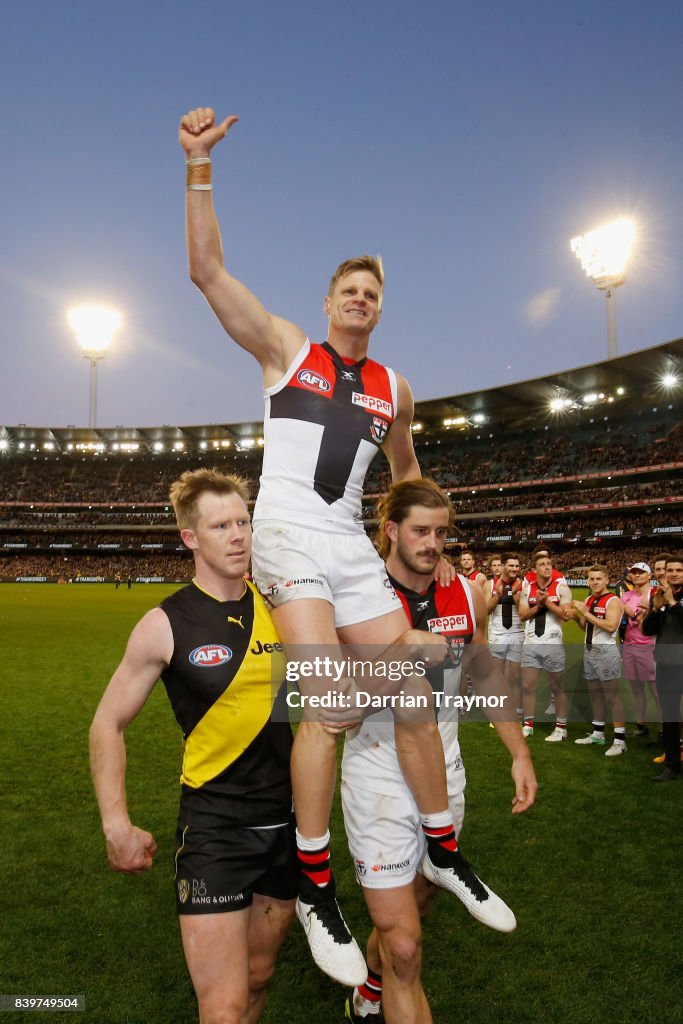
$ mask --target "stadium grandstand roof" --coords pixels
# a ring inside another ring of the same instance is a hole
[[[478,414],[514,426],[523,426],[526,420],[537,420],[539,408],[546,409],[555,396],[566,397],[574,406],[591,404],[587,399],[597,400],[602,392],[605,398],[649,400],[664,397],[662,379],[667,374],[677,375],[683,387],[683,337],[661,345],[585,366],[525,381],[474,392],[416,403],[415,417],[429,422],[463,416],[471,423]],[[617,394],[618,388],[623,388],[623,394]]]
[[[599,402],[617,402],[661,400],[667,395],[662,382],[666,374],[678,378],[678,388],[683,387],[683,337],[660,345],[604,361],[538,378],[473,392],[416,402],[414,430],[451,426],[466,429],[486,420],[517,429],[538,421],[539,410],[547,411],[553,399],[564,401],[566,409],[585,408]],[[263,422],[232,424],[210,424],[184,427],[167,425],[145,428],[122,426],[95,429],[70,425],[66,427],[0,426],[0,450],[87,451],[106,451],[136,452],[231,448],[242,451],[262,445]],[[449,372],[445,365],[444,376]]]

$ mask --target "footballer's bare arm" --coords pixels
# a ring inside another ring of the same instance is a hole
[[[151,834],[132,825],[128,813],[125,782],[126,760],[124,732],[142,708],[165,666],[169,663],[173,650],[173,642],[170,624],[165,613],[159,607],[147,613],[131,633],[123,660],[116,670],[99,704],[90,731],[91,770],[102,821],[111,869],[128,873],[150,869],[157,843]]]
[[[393,483],[421,478],[421,473],[414,449],[411,430],[414,411],[414,403],[411,389],[404,377],[397,374],[397,411],[383,446],[383,451],[389,462]]]
[[[300,328],[284,319],[270,314],[248,288],[226,270],[220,232],[210,189],[189,187],[186,192],[186,232],[190,277],[203,293],[225,330],[234,341],[254,356],[262,367],[266,386],[277,383],[305,341],[305,334]],[[206,162],[216,144],[223,139],[238,119],[234,114],[217,124],[213,108],[199,107],[183,115],[180,122],[179,140],[188,161],[188,183],[209,178]]]

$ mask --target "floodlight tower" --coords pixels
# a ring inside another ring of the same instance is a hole
[[[89,427],[95,429],[97,418],[97,363],[105,356],[114,335],[121,325],[121,316],[116,310],[95,306],[83,306],[71,309],[66,315],[83,355],[90,363],[90,394]]]
[[[626,281],[626,269],[631,253],[634,235],[633,221],[623,218],[601,227],[584,235],[573,238],[570,243],[571,250],[579,259],[583,269],[596,287],[606,293],[607,305],[608,358],[616,357],[617,352],[616,317],[614,290]]]

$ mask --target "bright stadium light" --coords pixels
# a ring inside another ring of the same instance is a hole
[[[671,372],[667,372],[661,379],[662,385],[666,388],[671,388],[675,387],[678,382],[678,378],[675,374]]]
[[[626,218],[622,218],[583,235],[573,238],[570,243],[571,250],[580,261],[584,271],[598,289],[605,291],[607,303],[608,343],[608,359],[617,355],[616,319],[614,290],[626,281],[626,270],[631,254],[635,233],[634,223]]]
[[[95,429],[97,416],[97,362],[105,356],[113,337],[121,325],[121,316],[116,310],[97,306],[81,306],[70,309],[67,314],[68,323],[76,335],[76,339],[84,357],[90,362],[90,403],[89,426]]]
[[[549,400],[548,405],[551,412],[558,413],[569,410],[574,404],[573,400],[567,393],[565,389],[556,387],[554,396]]]

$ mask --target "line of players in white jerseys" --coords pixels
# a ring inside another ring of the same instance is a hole
[[[626,715],[620,691],[621,670],[631,689],[636,722],[634,736],[648,736],[648,691],[652,700],[651,720],[661,720],[656,684],[652,638],[644,636],[639,626],[650,605],[652,594],[665,571],[666,555],[656,557],[653,571],[646,562],[634,560],[615,590],[611,590],[607,568],[596,564],[588,570],[588,597],[583,601],[574,599],[563,573],[555,567],[548,548],[537,548],[531,556],[531,568],[523,577],[519,555],[509,552],[493,556],[488,563],[488,577],[476,568],[474,554],[465,548],[460,555],[461,572],[484,588],[489,617],[488,638],[492,655],[504,663],[504,672],[511,698],[527,739],[534,734],[538,682],[544,669],[547,675],[550,699],[545,715],[555,717],[555,726],[544,741],[557,744],[567,739],[569,698],[565,690],[566,649],[563,640],[563,623],[574,619],[584,631],[583,673],[590,701],[592,732],[574,741],[581,746],[606,746],[605,730],[608,714],[613,724],[613,741],[604,754],[612,758],[626,752]]]

